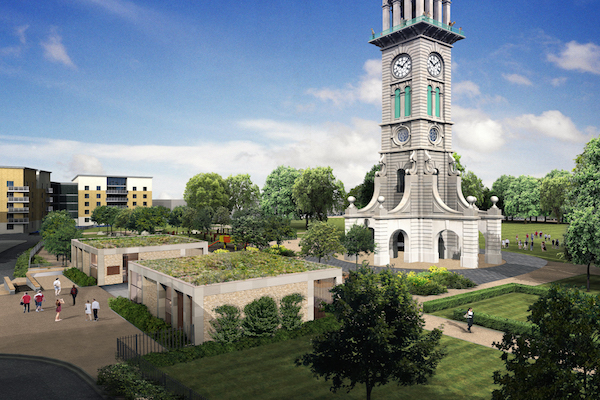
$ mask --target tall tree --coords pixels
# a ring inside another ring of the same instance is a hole
[[[560,170],[553,170],[541,180],[540,191],[540,204],[541,210],[548,214],[553,214],[556,218],[558,223],[562,216],[566,200],[571,187],[571,175],[568,171]]]
[[[502,175],[492,184],[492,188],[490,192],[492,196],[493,195],[497,196],[499,200],[497,205],[500,209],[504,210],[506,215],[508,216],[505,209],[505,196],[511,183],[516,179],[514,176],[508,175]]]
[[[67,257],[70,259],[71,251],[71,240],[80,237],[80,232],[76,227],[75,221],[66,210],[51,212],[45,216],[42,222],[41,230],[41,234],[44,241],[44,246],[48,252],[57,256],[63,256],[63,263]]]
[[[334,225],[323,222],[314,222],[308,229],[307,233],[304,234],[300,240],[299,244],[301,248],[300,255],[307,256],[317,257],[320,264],[322,258],[328,259],[338,253],[343,253],[345,250],[340,240],[340,233]]]
[[[337,180],[333,174],[331,167],[317,167],[315,168],[307,168],[295,182],[293,188],[293,197],[297,206],[298,213],[306,218],[306,225],[308,228],[308,220],[314,217],[320,221],[327,221],[327,214],[336,210],[342,209],[345,193],[343,182]]]
[[[268,247],[269,241],[265,231],[265,224],[263,215],[260,209],[256,208],[251,209],[241,210],[234,213],[231,224],[233,237],[236,243],[246,248],[248,244],[253,245],[260,249]]]
[[[161,207],[138,207],[133,210],[129,218],[127,227],[132,230],[136,231],[140,234],[144,231],[155,234],[156,228],[163,228],[166,224],[165,207],[160,208]]]
[[[229,207],[230,198],[227,184],[223,178],[217,173],[200,173],[191,178],[187,183],[184,193],[184,198],[188,206],[199,210],[206,207],[211,207],[214,209],[220,206]]]
[[[373,196],[374,190],[375,173],[381,170],[381,164],[376,164],[372,166],[370,171],[366,173],[363,182],[360,186],[356,197],[356,205],[358,208],[362,208],[366,206],[371,200]]]
[[[598,266],[600,259],[600,216],[599,212],[600,206],[600,138],[593,138],[586,146],[583,153],[576,158],[576,166],[573,172],[572,183],[572,189],[569,196],[569,202],[572,210],[567,217],[569,224],[565,237],[565,253],[568,259],[577,264],[587,264],[587,287],[589,292],[590,270],[590,265]]]
[[[291,167],[279,166],[268,175],[264,186],[260,204],[265,215],[277,215],[290,218],[294,216],[296,211],[296,205],[293,196],[293,186],[296,180],[300,175],[301,172]]]
[[[230,210],[226,208],[221,206],[222,207],[216,207],[218,208],[214,211],[213,220],[212,222],[221,226],[221,230],[224,227],[222,226],[230,224],[231,220],[231,214]]]
[[[229,176],[226,180],[229,196],[229,210],[235,211],[258,206],[260,199],[260,190],[258,186],[251,181],[250,175],[246,174],[239,174],[234,176]]]
[[[473,196],[477,198],[476,203],[477,207],[483,207],[485,200],[484,194],[486,190],[485,186],[483,185],[482,180],[475,175],[472,171],[468,171],[462,174],[461,185],[462,192],[465,198],[468,196]]]
[[[353,389],[358,382],[366,385],[366,399],[370,400],[373,388],[394,381],[403,386],[424,383],[433,375],[445,352],[438,347],[443,332],[437,328],[427,334],[423,328],[425,324],[419,306],[409,293],[405,276],[395,274],[388,270],[377,273],[364,266],[357,271],[351,271],[344,284],[335,286],[332,290],[334,302],[327,308],[341,324],[341,328],[313,339],[313,352],[305,355],[296,360],[296,364],[308,366],[316,377],[324,377],[326,381],[331,380],[331,389],[335,392],[341,388]]]
[[[542,296],[530,308],[531,313],[527,320],[534,324],[531,333],[520,335],[505,333],[501,343],[494,343],[496,347],[504,352],[502,356],[506,366],[506,373],[499,371],[494,372],[494,383],[503,386],[493,392],[493,400],[532,399],[589,399],[600,398],[600,343],[599,339],[600,325],[600,301],[598,297],[586,295],[575,288],[564,288],[554,284],[547,294]]]
[[[185,208],[181,211],[183,211],[181,219],[181,226],[187,229],[188,235],[190,234],[193,229],[195,229],[195,224],[198,212],[198,210],[189,206],[185,206]]]
[[[529,176],[522,175],[511,182],[505,194],[505,209],[507,214],[524,218],[536,217],[540,215],[540,184],[539,179]]]
[[[186,207],[181,205],[174,208],[169,215],[168,220],[169,225],[177,227],[176,231],[178,234],[178,228],[182,226],[182,219],[185,208]]]
[[[129,223],[130,218],[132,213],[132,210],[127,208],[123,208],[122,210],[121,208],[115,218],[114,225],[116,227],[122,228],[124,229],[128,229]]]
[[[275,241],[279,247],[284,240],[295,239],[297,235],[295,230],[291,226],[291,219],[281,216],[264,216],[264,233],[266,237],[269,242]]]
[[[375,252],[375,244],[372,232],[369,228],[363,225],[353,225],[345,235],[343,245],[346,249],[347,254],[356,257],[356,265],[358,262],[358,255],[363,252],[367,254]]]
[[[90,219],[94,222],[99,225],[106,225],[107,232],[107,234],[109,229],[108,222],[108,217],[109,219],[108,210],[109,206],[103,205],[105,206],[99,206],[95,208],[92,212]]]

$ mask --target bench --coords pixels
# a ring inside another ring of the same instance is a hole
[[[10,279],[6,276],[4,278],[4,289],[11,294],[11,295],[16,293],[16,291],[15,287]]]

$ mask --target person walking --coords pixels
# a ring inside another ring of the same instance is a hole
[[[88,321],[88,317],[89,317],[89,321],[92,321],[92,306],[88,299],[85,304],[85,318],[86,322]]]
[[[472,333],[471,328],[473,324],[473,319],[474,315],[472,307],[471,309],[470,307],[465,315],[468,326],[468,329],[467,329],[469,333]]]
[[[95,321],[98,321],[98,311],[100,307],[99,302],[95,299],[93,299],[93,301],[91,305]]]
[[[64,304],[64,300],[62,299],[56,299],[55,306],[56,304],[56,313],[55,322],[61,321],[60,317],[60,313],[62,309],[62,304]]]
[[[34,295],[34,299],[36,306],[36,312],[44,311],[42,308],[42,302],[45,301],[44,296],[41,290],[37,290],[39,291]]]
[[[30,312],[30,305],[31,297],[26,291],[25,293],[21,299],[21,303],[24,307],[24,309],[23,313],[28,312]]]
[[[73,306],[75,306],[76,302],[76,297],[78,293],[78,290],[74,284],[70,292],[71,296],[72,294],[73,302]]]
[[[55,291],[55,296],[59,296],[61,289],[61,284],[59,278],[57,277],[53,284]]]

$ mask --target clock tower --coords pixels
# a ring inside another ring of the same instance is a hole
[[[454,43],[465,38],[462,28],[456,28],[450,20],[451,0],[383,0],[383,32],[372,36],[370,42],[380,48],[382,55],[382,114],[380,162],[382,170],[376,174],[373,200],[364,208],[359,210],[354,205],[354,199],[350,198],[351,205],[346,211],[346,230],[354,224],[368,225],[373,230],[378,249],[375,258],[375,265],[387,265],[394,257],[406,262],[438,262],[440,258],[459,258],[463,267],[478,268],[478,231],[482,231],[486,239],[486,263],[501,263],[500,244],[501,212],[495,205],[487,212],[480,211],[475,205],[476,198],[464,198],[461,188],[461,180],[452,155],[451,84],[451,51]]]

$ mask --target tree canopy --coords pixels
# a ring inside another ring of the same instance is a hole
[[[321,258],[329,258],[337,253],[343,253],[345,250],[340,240],[340,233],[334,225],[323,222],[314,222],[308,229],[307,233],[302,236],[299,243],[301,250],[300,254],[304,256],[310,256],[317,257],[320,263]]]
[[[260,190],[258,186],[252,182],[249,174],[239,174],[234,176],[230,176],[226,179],[227,189],[229,196],[229,205],[228,209],[235,211],[258,206],[260,199]]]
[[[377,172],[381,170],[381,164],[376,164],[372,166],[371,170],[366,173],[364,179],[362,183],[351,190],[348,194],[354,196],[356,200],[355,204],[357,208],[364,208],[371,200],[373,196],[375,183],[374,185],[376,171]]]
[[[293,197],[297,207],[297,211],[299,215],[303,215],[306,219],[306,224],[308,227],[308,220],[314,218],[320,221],[327,221],[327,215],[335,210],[341,210],[343,206],[345,194],[344,186],[342,182],[337,180],[333,174],[331,167],[317,167],[304,169],[299,178],[297,178],[293,186]]]
[[[291,167],[279,166],[269,174],[264,185],[260,203],[263,211],[265,215],[277,215],[290,218],[294,216],[296,211],[296,204],[293,195],[293,186],[296,180],[301,174],[299,171]]]
[[[170,213],[167,221],[171,226],[175,226],[177,228],[177,232],[179,227],[182,227],[182,219],[185,208],[185,206],[179,205],[181,206],[176,206]]]
[[[598,297],[586,295],[575,288],[567,288],[553,285],[547,294],[541,297],[530,308],[531,313],[527,320],[534,324],[531,334],[517,335],[506,333],[501,343],[495,343],[496,347],[505,352],[502,356],[506,366],[506,373],[499,371],[494,372],[494,383],[503,386],[493,392],[493,400],[532,399],[589,399],[600,398],[600,343],[599,339],[600,325],[600,301]]]
[[[140,235],[144,231],[155,234],[156,228],[163,227],[166,225],[169,210],[167,208],[160,206],[155,207],[138,207],[132,210],[127,226],[129,229],[137,231]]]
[[[344,236],[343,246],[344,246],[348,255],[356,257],[356,265],[358,262],[358,255],[363,252],[367,254],[375,252],[375,242],[371,230],[367,227],[363,225],[358,225],[354,224]]]
[[[511,182],[505,194],[504,204],[507,215],[517,216],[523,218],[536,217],[540,215],[540,180],[531,176],[522,175]]]
[[[103,206],[99,206],[94,209],[91,216],[91,220],[100,225],[107,225],[107,232],[110,225],[111,231],[115,221],[115,220],[121,209],[117,207],[109,206],[105,205]]]
[[[184,193],[184,198],[188,206],[199,210],[206,207],[216,208],[222,206],[229,208],[230,198],[228,191],[228,186],[225,180],[217,173],[200,173],[191,178],[187,183]]]
[[[245,248],[249,244],[261,249],[268,247],[269,243],[269,239],[265,231],[265,223],[263,215],[260,209],[256,208],[252,208],[234,212],[231,223],[233,238],[237,244],[241,245]]]
[[[333,303],[326,308],[341,324],[341,329],[326,333],[313,340],[313,353],[306,354],[296,360],[296,364],[308,366],[316,377],[322,377],[331,382],[331,389],[335,392],[343,387],[351,391],[358,382],[366,385],[367,400],[371,398],[373,388],[394,381],[403,386],[425,383],[430,376],[434,375],[436,369],[445,352],[438,347],[443,332],[437,328],[430,332],[423,331],[424,322],[419,306],[409,293],[405,276],[401,274],[397,275],[388,270],[378,273],[373,272],[369,267],[364,266],[356,271],[351,271],[344,284],[335,286],[331,291],[333,295]]]
[[[497,205],[500,209],[505,210],[505,196],[511,183],[516,179],[514,176],[508,175],[502,175],[492,184],[491,193],[499,198]]]
[[[571,188],[571,175],[568,171],[554,170],[549,173],[541,180],[540,191],[540,206],[542,211],[548,214],[553,214],[557,219],[558,223],[563,214],[566,200]]]
[[[52,212],[45,216],[42,222],[41,231],[41,235],[44,241],[44,248],[50,253],[59,256],[70,258],[71,252],[71,240],[80,237],[80,231],[77,229],[75,221],[66,210],[61,210]]]

